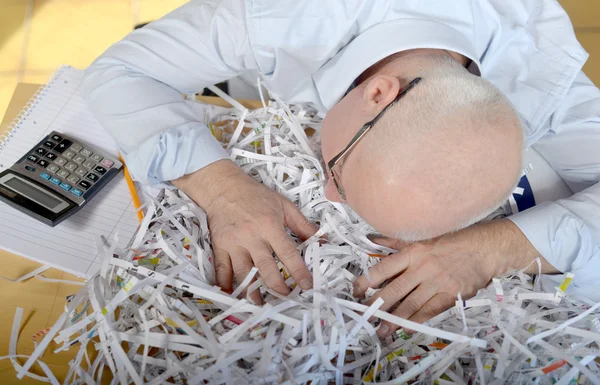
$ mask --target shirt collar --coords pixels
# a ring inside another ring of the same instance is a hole
[[[347,45],[336,55],[314,73],[313,78],[323,106],[328,110],[344,96],[353,86],[356,79],[368,68],[379,61],[395,53],[407,50],[420,48],[441,49],[453,51],[463,55],[473,61],[468,70],[479,77],[481,73],[481,67],[472,42],[465,35],[448,25],[440,22],[422,19],[401,19],[378,24],[368,29],[359,35]]]

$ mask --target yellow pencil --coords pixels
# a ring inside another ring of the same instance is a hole
[[[137,211],[137,217],[140,222],[143,220],[144,216],[143,212],[139,208],[141,207],[141,203],[135,185],[129,172],[121,155],[118,156],[123,166],[124,175],[133,201],[134,206]]]

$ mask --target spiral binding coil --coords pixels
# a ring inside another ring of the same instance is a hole
[[[8,126],[7,131],[0,135],[0,153],[2,152],[19,129],[27,120],[34,106],[38,104],[39,102],[57,80],[67,67],[61,67],[47,84],[40,87],[28,101],[19,113]]]

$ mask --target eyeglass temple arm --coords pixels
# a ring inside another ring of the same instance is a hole
[[[347,146],[337,155],[328,162],[328,166],[330,170],[330,173],[333,173],[332,169],[339,160],[341,158],[358,143],[361,137],[365,135],[369,130],[379,119],[384,113],[388,109],[400,99],[417,84],[423,79],[420,77],[416,77],[418,78],[413,79],[405,89],[398,94],[394,101],[387,106],[372,120],[364,125],[351,140]]]

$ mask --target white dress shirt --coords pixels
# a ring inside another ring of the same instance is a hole
[[[371,65],[396,52],[417,48],[449,49],[471,59],[470,71],[489,80],[512,101],[524,124],[527,147],[532,147],[555,171],[570,191],[570,196],[554,201],[536,201],[534,191],[511,217],[545,259],[558,269],[577,274],[570,290],[600,301],[600,106],[600,92],[580,70],[589,56],[577,41],[568,16],[555,0],[236,0],[195,0],[130,35],[107,50],[86,72],[84,87],[89,104],[102,123],[118,142],[132,174],[136,180],[149,184],[159,184],[189,174],[228,155],[182,97],[182,93],[195,93],[208,86],[250,71],[258,71],[270,89],[288,102],[310,102],[325,112],[339,101],[356,78]],[[525,178],[522,192],[532,188]]]

